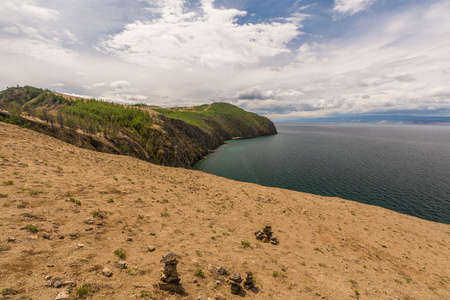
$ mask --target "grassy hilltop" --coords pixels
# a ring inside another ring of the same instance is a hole
[[[436,223],[401,214],[381,208],[335,198],[324,197],[234,181],[191,170],[160,166],[135,158],[91,151],[68,144],[54,138],[13,125],[0,122],[0,299],[54,299],[58,295],[73,299],[197,299],[201,296],[208,299],[450,299],[450,278],[449,225]],[[183,290],[176,294],[160,290],[157,285],[160,279],[161,258],[171,252],[182,257],[178,266]],[[243,279],[251,271],[257,288],[232,295],[229,280],[233,272],[239,272]],[[269,224],[280,244],[274,245],[257,240],[254,233]],[[219,266],[227,271],[219,273]]]
[[[239,137],[252,137],[276,133],[275,127],[269,119],[246,111],[227,103],[216,103],[189,108],[179,108],[165,109],[139,105],[129,106],[91,99],[80,99],[33,87],[27,86],[10,88],[0,93],[0,121],[20,125],[52,136],[85,148],[110,153],[128,155],[162,165],[190,167],[199,159],[228,139]]]

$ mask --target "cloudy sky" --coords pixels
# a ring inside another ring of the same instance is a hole
[[[1,0],[0,5],[0,89],[17,85],[31,85],[66,93],[125,103],[144,103],[165,106],[184,106],[221,101],[226,101],[279,121],[304,118],[364,114],[397,114],[450,116],[450,0],[177,0]]]

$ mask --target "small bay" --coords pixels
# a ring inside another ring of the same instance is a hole
[[[302,124],[276,124],[279,134],[250,139],[229,141],[196,165],[195,169],[231,179],[326,196],[333,196],[386,208],[402,213],[433,221],[450,224],[450,126],[398,125],[348,124],[326,124],[304,123]]]

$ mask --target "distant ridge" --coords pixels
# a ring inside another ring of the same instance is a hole
[[[160,108],[148,106],[144,104],[132,105],[122,105],[94,99],[83,99],[29,86],[23,87],[12,87],[0,92],[0,121],[14,124],[47,134],[80,147],[110,153],[128,155],[161,165],[189,168],[208,153],[229,139],[236,138],[246,138],[277,133],[275,126],[268,118],[251,113],[227,103],[215,103],[186,108]]]
[[[327,123],[360,123],[383,124],[405,124],[428,125],[450,125],[450,117],[443,117],[421,116],[393,115],[359,115],[355,116],[334,117],[324,118],[308,118],[295,120],[295,122]]]

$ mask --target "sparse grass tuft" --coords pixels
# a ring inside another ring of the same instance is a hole
[[[7,244],[2,244],[4,245],[0,245],[0,252],[7,251],[11,249],[11,246]]]
[[[81,201],[79,200],[73,199],[75,198],[70,198],[69,201],[78,205],[82,205]]]
[[[8,196],[8,194],[4,194],[0,193],[0,198],[7,198]]]
[[[280,277],[284,278],[286,276],[280,272],[274,271],[273,270],[272,276],[275,278]]]
[[[15,290],[11,288],[4,288],[3,290],[2,288],[1,294],[5,296],[8,295],[14,295],[18,294],[18,291]],[[9,298],[10,297],[6,298],[9,299]]]
[[[76,288],[76,293],[78,297],[84,297],[88,295],[92,292],[92,289],[90,285],[88,284],[84,284],[84,285],[77,289]]]
[[[31,232],[34,233],[36,233],[38,230],[36,226],[31,224],[28,224],[25,226],[25,230],[26,229]]]
[[[198,269],[194,274],[195,276],[203,278],[205,277],[205,275],[202,269]]]
[[[250,246],[250,242],[245,241],[241,241],[241,245],[245,248],[251,247]]]
[[[30,190],[29,193],[30,196],[34,196],[39,194],[41,192],[34,190]]]
[[[27,202],[23,201],[17,205],[17,207],[23,209],[21,208],[26,208],[26,204],[29,204]]]
[[[140,293],[140,297],[143,298],[150,298],[152,297],[152,293],[149,291],[145,290],[141,290]]]
[[[107,200],[108,203],[112,203],[115,201],[113,200],[115,199],[111,198]]]
[[[124,259],[126,258],[126,256],[125,252],[121,249],[117,249],[114,251],[114,255],[118,256],[119,258]]]
[[[9,186],[7,185],[13,185],[14,182],[11,180],[7,180],[9,181],[3,181],[3,185]]]

